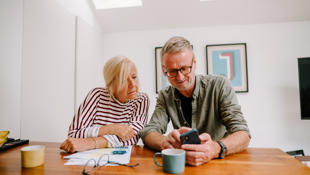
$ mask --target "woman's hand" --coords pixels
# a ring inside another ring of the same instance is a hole
[[[114,129],[115,135],[116,135],[122,139],[123,140],[128,140],[137,135],[136,134],[136,133],[130,125],[124,124],[114,124],[115,128]]]
[[[103,126],[100,128],[99,135],[97,136],[102,136],[108,134],[116,135],[117,136],[123,140],[129,140],[137,135],[137,134],[133,128],[129,125],[125,124],[111,124]]]
[[[60,149],[62,149],[67,152],[72,153],[80,151],[83,151],[96,148],[96,141],[95,143],[94,138],[84,138],[86,139],[80,138],[68,138],[61,144]]]

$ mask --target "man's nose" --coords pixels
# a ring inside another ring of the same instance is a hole
[[[177,71],[176,79],[179,80],[183,80],[184,79],[184,75],[182,74],[180,70]]]

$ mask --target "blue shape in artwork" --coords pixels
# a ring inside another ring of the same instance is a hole
[[[228,60],[222,59],[220,59],[220,55],[224,53],[232,53],[233,55],[233,71],[234,69],[233,75],[234,73],[233,78],[231,81],[232,86],[242,86],[242,80],[241,63],[241,59],[240,50],[236,49],[237,50],[222,50],[214,51],[212,52],[213,74],[217,75],[221,75],[226,77],[227,79],[227,63]]]

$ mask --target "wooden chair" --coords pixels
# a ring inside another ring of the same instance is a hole
[[[288,154],[292,156],[297,156],[302,155],[300,156],[305,156],[304,153],[304,151],[302,150],[293,150],[295,151],[291,151],[285,152]]]

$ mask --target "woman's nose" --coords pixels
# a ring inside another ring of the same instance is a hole
[[[129,88],[134,87],[135,83],[133,79],[129,78],[128,81],[128,87],[131,87]]]

